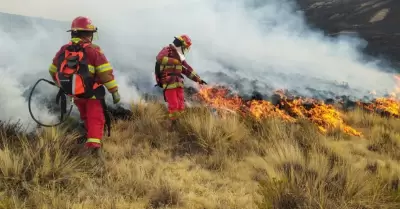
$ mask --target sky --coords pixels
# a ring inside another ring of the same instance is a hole
[[[134,10],[140,10],[158,7],[163,7],[170,4],[171,1],[161,0],[114,0],[110,1],[98,0],[85,0],[83,7],[76,7],[66,12],[66,8],[70,5],[77,5],[82,4],[83,0],[75,0],[61,1],[49,0],[0,0],[0,11],[8,13],[47,18],[58,20],[69,20],[74,17],[79,15],[94,16],[100,12],[95,9],[86,9],[91,7],[95,8],[100,6],[100,8],[115,8],[116,5],[122,5],[126,4],[130,5],[128,9],[134,8]],[[103,10],[105,11],[113,13],[114,11]],[[122,7],[117,11],[114,12],[118,12],[124,7]],[[186,0],[189,2],[192,0]]]

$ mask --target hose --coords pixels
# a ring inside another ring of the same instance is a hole
[[[32,112],[31,105],[32,96],[35,89],[38,84],[43,81],[53,86],[56,86],[54,82],[41,78],[43,79],[39,79],[33,86],[28,98],[28,104],[29,112],[32,118],[38,125],[46,127],[54,127],[59,125],[65,122],[70,115],[72,111],[73,106],[72,102],[70,108],[65,118],[62,116],[64,116],[63,112],[61,113],[61,117],[60,122],[57,123],[52,125],[49,125],[41,123],[40,121],[35,118]],[[64,110],[60,110],[62,111]]]

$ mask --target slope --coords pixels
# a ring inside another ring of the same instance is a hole
[[[164,106],[155,103],[132,105],[133,116],[128,120],[119,120],[114,123],[111,137],[106,137],[104,141],[106,165],[92,155],[83,151],[77,142],[79,134],[71,132],[66,129],[42,129],[33,135],[15,134],[19,127],[2,124],[0,128],[1,147],[0,152],[0,208],[76,208],[89,209],[116,208],[120,209],[143,208],[288,208],[400,208],[399,193],[399,136],[400,130],[398,120],[385,118],[358,110],[346,113],[345,122],[364,132],[365,138],[346,135],[337,131],[330,132],[326,135],[320,133],[317,128],[306,120],[301,120],[294,124],[281,121],[275,118],[269,118],[259,121],[228,113],[215,117],[205,108],[191,108],[180,122],[178,130],[171,132],[165,132]]]
[[[376,56],[381,56],[389,60],[398,68],[400,58],[398,54],[399,48],[399,40],[400,40],[398,24],[398,16],[400,8],[400,2],[393,0],[378,1],[376,0],[355,0],[341,1],[333,0],[329,1],[311,0],[297,0],[299,6],[304,12],[309,24],[310,24],[325,31],[326,34],[335,35],[350,33],[357,33],[359,36],[368,41],[365,51],[371,55]]]

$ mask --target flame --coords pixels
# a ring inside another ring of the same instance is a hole
[[[346,125],[344,121],[341,113],[335,109],[332,105],[318,104],[308,112],[310,116],[309,117],[310,121],[318,125],[318,129],[319,128],[321,132],[326,133],[328,128],[329,129],[339,129],[346,133],[350,135],[357,136],[362,136],[362,133],[347,125]]]
[[[283,111],[277,108],[271,103],[267,101],[263,100],[261,101],[253,100],[252,100],[247,103],[248,105],[248,112],[255,118],[259,120],[264,118],[271,117],[280,118],[286,121],[291,122],[295,122],[294,118]]]
[[[295,122],[300,118],[305,118],[317,125],[320,132],[325,133],[333,129],[339,129],[345,133],[355,136],[362,136],[362,133],[345,124],[342,113],[332,105],[325,104],[321,101],[309,98],[303,98],[289,99],[284,90],[280,89],[273,92],[281,98],[279,104],[275,106],[271,102],[263,100],[254,100],[246,101],[236,94],[231,95],[229,91],[225,87],[219,86],[213,87],[201,87],[198,96],[206,103],[210,106],[216,109],[225,110],[242,114],[244,116],[251,116],[257,120],[272,117],[279,118],[289,122]],[[400,75],[394,75],[396,85],[393,91],[386,97],[380,97],[375,99],[369,103],[358,101],[354,102],[363,109],[371,112],[378,113],[396,118],[400,118],[400,99],[398,96],[400,92]],[[337,97],[336,102],[343,105],[345,104],[344,98]],[[370,95],[377,95],[374,90],[369,92]]]
[[[275,93],[281,96],[280,104],[276,106],[271,103],[271,102],[263,100],[251,100],[246,102],[242,98],[235,94],[231,96],[227,88],[222,87],[201,87],[198,94],[201,99],[210,106],[217,109],[229,109],[233,111],[241,113],[243,116],[250,115],[257,120],[264,119],[270,117],[279,118],[289,122],[295,122],[300,118],[305,118],[317,125],[319,130],[323,133],[327,133],[327,130],[339,129],[348,134],[355,136],[362,136],[361,132],[356,131],[355,129],[345,124],[340,113],[332,105],[328,105],[316,100],[307,98],[304,99],[300,98],[289,100],[283,90],[277,90]],[[304,104],[309,104],[310,108],[306,108]]]
[[[389,95],[387,98],[381,97],[377,98],[371,103],[365,103],[357,102],[358,105],[364,109],[371,112],[383,113],[390,116],[398,118],[399,116],[400,118],[400,101],[398,97],[398,96],[400,92],[400,76],[395,74],[394,78],[396,83],[396,85],[394,89]]]
[[[356,103],[364,109],[371,112],[384,113],[393,117],[400,117],[400,101],[395,99],[394,97],[390,97],[388,98],[379,98],[375,99],[373,103],[367,103],[369,104],[357,102],[359,103]]]

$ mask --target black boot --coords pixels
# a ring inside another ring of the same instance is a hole
[[[80,133],[80,137],[77,139],[77,143],[79,144],[83,144],[85,143],[87,139],[86,134],[87,136],[87,131],[85,127],[84,122],[79,122],[79,126],[77,128],[78,133]]]
[[[102,164],[105,165],[106,161],[103,150],[102,148],[95,148],[92,150],[92,154],[101,161]]]
[[[169,132],[175,131],[177,126],[177,120],[170,120],[170,123],[168,129]]]

